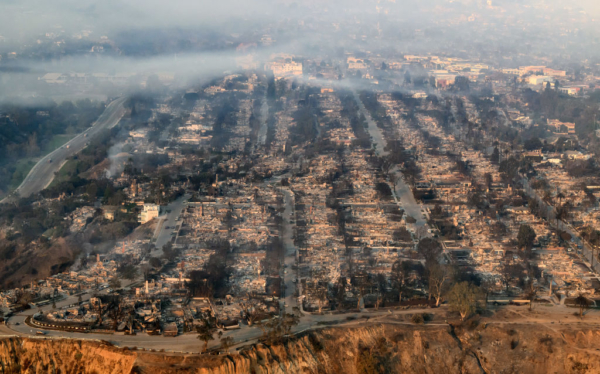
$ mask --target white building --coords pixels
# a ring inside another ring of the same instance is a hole
[[[160,206],[155,204],[144,204],[144,207],[139,217],[140,224],[144,224],[159,216],[160,212]]]
[[[527,80],[528,84],[537,85],[541,83],[552,83],[556,80],[553,77],[541,75],[533,75],[527,78]]]
[[[274,76],[278,78],[282,77],[289,76],[301,75],[303,70],[302,63],[290,61],[288,62],[277,61],[279,62],[273,62],[269,63],[265,66],[265,70],[271,70]]]
[[[584,154],[579,151],[566,151],[562,156],[571,160],[587,160],[591,158],[591,156],[587,154]]]
[[[364,60],[353,57],[348,57],[347,59],[348,69],[353,70],[363,70],[367,69],[367,65],[365,64]]]

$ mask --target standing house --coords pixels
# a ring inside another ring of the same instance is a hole
[[[160,213],[160,206],[155,204],[144,204],[143,210],[142,211],[139,217],[139,223],[144,224],[155,218],[159,218],[158,217]]]

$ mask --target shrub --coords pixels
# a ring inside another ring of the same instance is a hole
[[[418,313],[412,316],[411,321],[416,324],[423,324],[425,321],[422,314]]]
[[[323,350],[324,348],[322,344],[317,337],[313,334],[309,334],[308,338],[313,347],[316,352],[319,352]]]

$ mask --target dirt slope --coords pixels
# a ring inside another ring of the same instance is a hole
[[[223,356],[167,355],[161,353],[127,350],[96,342],[60,341],[12,338],[0,341],[0,355],[2,373],[157,373],[162,374],[183,373],[222,374],[344,373],[348,374],[379,373],[496,373],[500,374],[519,373],[545,374],[550,373],[600,373],[600,331],[595,328],[559,326],[473,323],[466,327],[391,325],[376,325],[358,328],[331,328],[308,334],[284,345],[270,346],[258,345],[245,350],[240,354]]]

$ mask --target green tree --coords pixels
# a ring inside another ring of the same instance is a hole
[[[117,276],[113,276],[109,281],[108,283],[110,288],[111,288],[114,290],[121,288],[121,283],[118,277]]]
[[[271,344],[280,342],[289,335],[293,327],[299,323],[300,314],[298,308],[294,308],[293,313],[285,313],[280,317],[271,319],[265,323],[259,325],[263,332],[262,340]]]
[[[197,326],[197,330],[198,334],[197,338],[202,341],[204,341],[204,346],[203,351],[206,351],[208,346],[208,342],[214,339],[214,334],[217,329],[216,322],[216,318],[210,314],[207,313],[202,315],[201,320],[201,325]]]
[[[503,174],[504,178],[510,181],[514,179],[518,176],[519,168],[519,162],[515,157],[511,157],[503,160],[504,161],[500,162],[499,171]]]
[[[495,164],[499,163],[500,159],[500,155],[498,147],[495,147],[492,154],[490,158],[490,161]]]
[[[131,280],[135,279],[138,274],[138,270],[135,265],[130,264],[126,264],[121,266],[118,268],[118,273],[125,279]]]
[[[168,242],[168,243],[164,245],[162,249],[163,251],[163,256],[168,262],[172,262],[176,260],[180,253],[180,251],[176,248],[174,248],[171,242]]]
[[[463,320],[476,311],[478,301],[480,297],[480,292],[478,288],[470,283],[465,281],[466,282],[459,282],[453,286],[448,295],[448,299],[451,309],[458,312]]]
[[[228,351],[230,347],[232,347],[234,344],[234,339],[231,337],[225,337],[220,339],[221,345],[221,350],[226,351]]]
[[[28,141],[26,146],[26,150],[29,157],[37,155],[40,151],[40,149],[38,145],[37,133],[34,132],[34,133],[29,136]]]
[[[455,80],[454,86],[456,90],[465,92],[470,90],[470,80],[466,77],[461,76],[457,76]]]
[[[484,174],[485,186],[489,189],[491,189],[493,182],[493,176],[491,175],[492,174],[488,172]]]
[[[536,237],[536,233],[530,226],[526,224],[522,224],[520,227],[517,238],[518,243],[518,247],[523,250],[529,250],[533,248],[533,244]]]
[[[156,257],[150,257],[149,261],[149,265],[156,269],[160,268],[162,264],[161,263],[160,259]]]
[[[88,201],[92,202],[96,200],[98,191],[98,187],[97,186],[95,183],[90,183],[86,188],[86,193],[88,196]]]
[[[29,303],[33,300],[33,296],[30,292],[26,291],[21,292],[17,293],[17,303],[22,306],[24,307],[29,305]]]
[[[400,228],[394,231],[392,236],[394,241],[407,242],[412,242],[412,236],[410,232],[404,227],[400,227]]]
[[[425,238],[420,240],[417,246],[417,251],[425,258],[426,262],[437,262],[439,256],[442,252],[442,248],[440,243],[436,240],[431,238]]]

